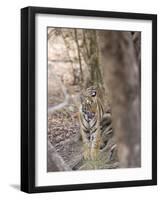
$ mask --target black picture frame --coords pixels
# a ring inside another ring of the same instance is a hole
[[[96,189],[138,186],[157,185],[157,15],[151,14],[128,13],[118,12],[97,11],[93,10],[86,10],[64,9],[56,8],[34,7],[27,7],[21,9],[21,190],[28,193],[47,192],[53,192],[74,190]],[[129,19],[150,20],[152,21],[152,179],[148,180],[129,181],[98,183],[81,184],[71,185],[47,186],[39,187],[35,186],[35,142],[35,94],[36,90],[35,85],[35,76],[36,74],[35,67],[35,19],[36,14],[53,14],[66,15],[90,17],[101,17]]]

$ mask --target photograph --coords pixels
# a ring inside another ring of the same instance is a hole
[[[141,168],[141,32],[137,31],[100,30],[94,29],[47,27],[46,33],[47,35],[47,94],[47,122],[48,126],[47,135],[47,172],[109,169],[128,168]]]

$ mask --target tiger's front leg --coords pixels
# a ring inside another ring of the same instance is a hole
[[[83,157],[85,160],[89,160],[90,158],[90,142],[87,136],[87,134],[83,129],[84,125],[83,121],[84,123],[84,121],[81,109],[80,108],[79,116],[78,114],[80,125],[80,131],[83,144]],[[88,126],[88,124],[85,125]]]
[[[86,160],[90,160],[90,143],[87,138],[86,134],[83,130],[81,131],[82,135],[83,147],[83,158]]]
[[[92,139],[94,140],[92,140],[91,149],[91,159],[94,160],[98,160],[99,156],[99,152],[100,148],[101,140],[100,127],[98,126],[97,130],[94,135]]]
[[[91,159],[94,160],[98,160],[99,156],[99,153],[100,141],[98,140],[94,142],[91,149]]]
[[[90,145],[88,144],[84,144],[83,147],[83,156],[84,160],[90,160]]]
[[[83,157],[85,160],[89,160],[90,158],[90,142],[87,137],[87,135],[83,130],[81,127],[81,133],[83,145]]]

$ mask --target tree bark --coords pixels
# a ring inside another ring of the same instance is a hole
[[[79,44],[78,39],[77,29],[74,29],[75,41],[77,47],[77,51],[79,63],[80,68],[81,82],[82,84],[83,80],[83,73],[82,64],[81,55],[80,48]]]
[[[105,84],[105,88],[108,92],[111,100],[113,127],[118,147],[118,155],[121,167],[140,167],[141,163],[141,143],[140,122],[141,118],[140,113],[140,94],[139,73],[139,69],[138,64],[136,60],[136,56],[131,33],[130,32],[116,31],[98,31],[99,38],[99,42],[101,61],[102,74]]]
[[[95,30],[83,30],[83,53],[82,51],[83,57],[88,67],[90,75],[89,79],[86,84],[86,87],[88,87],[92,85],[97,85],[101,86],[102,84],[102,78],[100,69],[99,64],[99,57],[98,48],[97,35]]]

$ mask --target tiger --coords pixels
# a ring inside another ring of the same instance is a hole
[[[80,97],[80,102],[81,100],[79,111],[79,116],[81,133],[83,144],[83,156],[85,160],[97,160],[99,157],[99,153],[101,149],[102,146],[104,149],[105,145],[102,140],[103,138],[103,134],[105,131],[107,136],[108,135],[112,133],[111,116],[111,111],[105,112],[99,96],[98,88],[95,86],[91,86],[85,90]],[[104,130],[104,126],[101,125],[104,124],[104,119],[106,120],[105,124],[109,126],[106,129],[106,131]],[[107,120],[108,117],[108,122]]]

